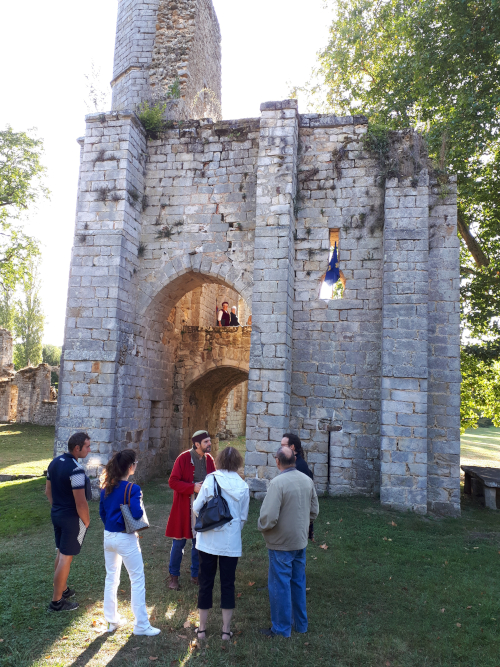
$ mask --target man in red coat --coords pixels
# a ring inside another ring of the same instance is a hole
[[[199,560],[193,528],[194,524],[194,516],[192,510],[192,502],[195,496],[199,492],[207,474],[215,471],[214,460],[210,454],[211,448],[211,440],[209,434],[205,431],[198,431],[192,436],[193,448],[184,452],[177,457],[169,481],[169,485],[174,491],[173,502],[166,529],[166,536],[173,539],[169,565],[169,589],[179,590],[180,567],[187,538],[192,540],[191,559],[191,582],[197,585],[198,581]]]

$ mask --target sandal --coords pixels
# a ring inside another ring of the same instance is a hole
[[[201,630],[199,627],[199,626],[194,628],[194,631],[199,641],[202,641],[206,639],[206,629],[202,630]],[[204,635],[204,637],[199,637],[200,633]]]
[[[226,641],[230,641],[234,635],[234,633],[230,631],[228,632],[221,631],[221,636],[222,640]],[[224,640],[224,635],[226,635],[230,638],[225,640]]]

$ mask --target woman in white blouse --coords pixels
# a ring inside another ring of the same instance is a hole
[[[228,523],[215,529],[196,534],[197,548],[200,560],[198,605],[199,611],[199,626],[196,630],[199,640],[205,639],[208,613],[212,606],[212,594],[218,562],[221,582],[221,603],[223,622],[221,639],[229,641],[233,635],[230,629],[230,625],[235,606],[235,578],[237,562],[242,553],[241,531],[247,519],[249,507],[249,488],[245,481],[239,476],[238,471],[243,463],[242,457],[235,448],[229,447],[220,451],[216,458],[216,471],[206,477],[199,494],[193,505],[194,512],[197,516],[204,504],[214,496],[215,479],[220,486],[222,495],[227,502],[233,519]]]

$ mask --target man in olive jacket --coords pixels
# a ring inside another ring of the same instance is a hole
[[[316,518],[319,512],[318,498],[312,479],[295,469],[295,455],[289,447],[282,446],[276,454],[276,463],[280,472],[271,482],[261,508],[258,528],[263,534],[269,554],[269,566],[268,583],[272,624],[271,628],[261,630],[262,634],[272,637],[278,634],[287,637],[291,636],[292,618],[296,632],[307,633],[308,625],[306,606],[306,580],[305,573],[309,526]]]

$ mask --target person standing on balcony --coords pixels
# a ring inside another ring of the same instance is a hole
[[[178,455],[169,479],[169,486],[174,490],[174,497],[166,529],[166,536],[173,539],[169,565],[169,588],[176,591],[180,588],[179,584],[180,568],[187,539],[192,540],[191,557],[191,582],[198,586],[199,559],[196,547],[196,539],[193,528],[195,519],[192,509],[193,501],[200,490],[207,475],[215,471],[215,465],[214,460],[210,454],[211,448],[211,440],[209,434],[203,430],[199,430],[192,437],[193,448]]]
[[[231,317],[229,311],[229,305],[226,301],[222,303],[222,310],[219,311],[218,316],[218,325],[226,327],[226,326],[230,326]]]
[[[228,326],[232,326],[236,327],[239,326],[239,321],[236,312],[236,306],[231,307],[230,321],[230,325]]]

